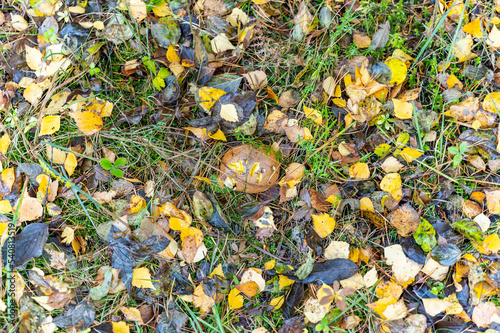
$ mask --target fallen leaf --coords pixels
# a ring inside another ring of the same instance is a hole
[[[399,174],[397,173],[389,173],[383,178],[380,184],[380,188],[384,191],[389,192],[394,199],[398,200],[402,198],[402,187],[401,178]]]
[[[387,258],[386,263],[392,266],[393,275],[398,283],[403,284],[410,282],[418,273],[423,266],[418,264],[414,261],[406,257],[401,246],[402,245],[392,245],[384,248],[384,256]]]
[[[318,235],[322,238],[324,238],[331,234],[333,232],[335,225],[335,219],[332,217],[327,213],[323,214],[317,215],[311,214],[313,221],[314,225],[314,229]]]
[[[416,210],[407,202],[405,205],[398,207],[395,211],[391,213],[389,222],[397,231],[399,235],[403,237],[407,237],[413,234],[417,229],[419,225],[420,217]]]
[[[219,53],[235,49],[236,47],[229,41],[228,37],[224,34],[220,34],[211,40],[211,46],[214,51],[214,52]]]
[[[367,163],[363,163],[359,162],[350,166],[349,171],[349,175],[352,180],[365,180],[370,178],[370,171]]]
[[[433,317],[443,312],[448,308],[454,304],[446,300],[437,298],[421,298],[422,302],[424,306],[424,308],[426,312],[429,316]]]
[[[141,0],[129,0],[129,4],[128,4],[132,17],[138,22],[140,22],[146,18],[147,14],[147,10],[145,2]]]
[[[0,139],[0,153],[3,153],[1,154],[6,155],[11,142],[9,135],[6,132]]]
[[[396,99],[393,99],[395,114],[397,118],[402,119],[411,119],[413,114],[413,106],[411,103],[404,101]]]
[[[237,309],[243,307],[244,301],[244,299],[242,295],[240,295],[240,291],[238,289],[234,288],[229,292],[228,297],[229,308],[232,309]]]
[[[500,48],[500,30],[494,24],[489,34],[487,40],[486,38],[486,43],[495,50],[499,48]]]
[[[142,325],[144,324],[140,311],[136,308],[131,307],[127,307],[121,306],[120,309],[123,313],[127,321],[135,321]]]
[[[247,81],[250,86],[251,89],[256,90],[264,88],[268,83],[266,72],[258,70],[260,71],[252,71],[242,75]],[[235,10],[239,8],[236,8],[232,10],[234,11]]]
[[[60,116],[47,116],[42,119],[39,136],[49,135],[52,134],[56,132],[60,129]]]
[[[305,302],[303,312],[304,310],[304,315],[309,321],[313,323],[317,323],[323,319],[329,311],[329,308],[326,307],[321,304],[319,300],[314,298],[310,298]]]
[[[155,289],[154,285],[152,284],[152,280],[150,272],[148,268],[146,267],[140,267],[142,268],[137,268],[133,270],[133,272],[132,285],[139,288]]]
[[[498,319],[499,311],[496,306],[494,302],[482,302],[477,305],[474,308],[471,319],[479,328],[489,328],[495,315]]]
[[[91,135],[96,133],[100,131],[103,127],[103,122],[101,116],[90,111],[85,111],[81,112],[71,112],[70,115],[75,121],[77,126],[81,132],[85,135]]]
[[[354,33],[353,36],[353,41],[356,46],[362,49],[370,47],[371,43],[371,39],[369,36],[362,34]]]
[[[332,259],[341,258],[348,259],[349,257],[349,243],[341,241],[332,241],[325,250],[324,255],[326,259]]]
[[[389,156],[383,163],[381,166],[382,169],[387,173],[396,173],[404,167],[404,165],[399,162],[395,157],[391,156]]]
[[[313,120],[316,124],[321,125],[322,123],[322,115],[315,109],[304,106],[303,107],[306,118]]]
[[[65,160],[64,165],[64,167],[69,176],[71,176],[74,172],[75,169],[77,165],[77,161],[76,156],[72,153],[68,153]]]
[[[500,214],[500,190],[487,190],[485,191],[486,197],[486,204],[488,208],[490,214]]]

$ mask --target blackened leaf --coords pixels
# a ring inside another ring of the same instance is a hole
[[[438,245],[433,249],[431,253],[431,257],[441,265],[446,266],[451,266],[455,264],[459,260],[461,256],[461,251],[456,245],[447,243],[447,244]]]
[[[139,123],[150,109],[147,105],[144,105],[130,109],[120,113],[120,115],[116,123],[115,122],[115,127],[118,127],[122,124],[126,122],[130,125],[135,125]]]
[[[33,185],[38,186],[38,182],[36,181],[36,177],[42,173],[43,173],[43,170],[41,166],[37,164],[31,163],[19,163],[18,166],[18,170],[22,173],[29,177],[30,181]]]
[[[370,47],[375,50],[379,50],[385,47],[389,39],[390,31],[390,22],[387,20],[379,29],[373,36],[372,39]]]
[[[207,84],[207,86],[223,90],[228,93],[236,93],[242,81],[243,77],[233,74],[222,74],[210,80]]]
[[[159,297],[168,297],[172,291],[172,290],[176,292],[181,295],[188,295],[193,293],[194,288],[189,279],[181,273],[181,268],[179,264],[175,262],[171,263],[168,263],[160,267],[158,271],[155,275],[152,282],[155,288],[155,295]]]
[[[81,26],[80,24],[71,22],[71,23],[65,25],[59,32],[59,33],[62,37],[77,41],[78,45],[79,45],[85,41],[88,37],[90,33],[90,29],[87,29]]]
[[[158,319],[158,323],[156,327],[155,333],[180,333],[183,328],[187,322],[188,318],[184,313],[180,311],[175,308],[167,310],[169,312],[164,312],[160,315]]]
[[[41,256],[43,252],[43,249],[48,238],[48,225],[40,223],[32,223],[24,228],[22,232],[14,237],[13,249],[11,243],[5,241],[2,251],[2,259],[5,264],[7,261],[8,248],[10,256],[10,250],[14,252],[13,262],[10,263],[12,268],[21,266],[32,258]]]
[[[410,259],[418,263],[419,264],[424,265],[426,261],[426,255],[416,243],[413,237],[408,237],[406,238],[402,238],[401,241],[401,245],[406,256]]]
[[[304,317],[302,316],[297,316],[286,320],[285,321],[283,325],[280,329],[278,333],[302,333],[304,330],[305,326]]]
[[[315,263],[312,272],[304,280],[300,281],[305,284],[309,284],[313,283],[317,284],[321,283],[329,285],[334,283],[334,282],[349,278],[357,273],[359,268],[352,260],[346,259],[337,258],[337,259],[330,260],[320,263]]]
[[[180,94],[180,87],[175,76],[171,75],[165,79],[165,87],[161,93],[160,96],[161,101],[164,106],[175,103],[178,99]]]
[[[309,228],[306,235],[306,241],[308,246],[312,249],[313,249],[315,256],[321,256],[323,253],[322,241],[318,234],[317,233],[313,228]]]
[[[434,326],[434,327],[435,332],[450,333],[473,332],[477,332],[479,331],[475,329],[473,330],[469,330],[472,328],[473,324],[469,323],[466,323],[466,322],[459,319],[456,319],[452,321],[438,321]]]
[[[75,306],[70,308],[63,314],[53,320],[53,321],[58,327],[63,328],[68,332],[73,331],[77,331],[77,332],[85,330],[93,323],[95,316],[95,310],[93,301],[88,297]]]
[[[137,263],[147,259],[151,255],[163,251],[168,246],[169,242],[165,237],[158,236],[154,236],[144,241],[144,244],[139,243],[132,237],[130,233],[126,233],[122,231],[117,227],[113,225],[108,236],[107,243],[109,249],[113,251],[111,261],[111,266],[114,268],[121,269],[120,278],[124,283],[128,290],[130,291],[132,279],[133,266]]]
[[[220,97],[218,101],[214,105],[211,109],[212,115],[214,121],[219,122],[221,126],[223,131],[230,131],[243,124],[248,121],[256,105],[256,96],[254,92],[247,92],[245,93],[228,93]],[[225,120],[221,117],[221,111],[223,106],[228,104],[233,104],[239,112],[238,113],[238,121],[232,122]]]
[[[485,236],[478,224],[474,221],[469,219],[462,219],[464,220],[460,220],[453,223],[453,226],[457,232],[461,234],[467,238],[472,241],[481,242],[484,240]]]
[[[283,307],[283,314],[285,319],[289,319],[295,314],[296,310],[299,306],[304,296],[304,284],[297,282],[293,284],[293,285],[288,295],[285,300],[285,303]]]
[[[211,194],[207,194],[208,197],[212,204],[214,208],[213,213],[209,220],[208,219],[208,223],[214,227],[221,229],[226,229],[230,228],[230,226],[227,221],[220,207],[220,206],[216,200]]]
[[[214,73],[216,68],[207,66],[205,66],[200,69],[197,83],[201,86],[205,85],[208,81],[212,79]]]

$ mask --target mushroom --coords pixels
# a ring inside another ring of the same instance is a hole
[[[247,193],[258,193],[266,191],[276,183],[279,177],[279,163],[277,160],[277,154],[271,149],[253,147],[252,145],[247,144],[230,148],[224,155],[221,162],[219,179],[227,186],[237,191],[244,191]]]

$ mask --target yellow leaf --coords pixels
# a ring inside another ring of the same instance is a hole
[[[144,198],[138,195],[132,195],[130,199],[129,208],[130,213],[133,214],[138,213],[146,204],[146,202]]]
[[[103,22],[101,21],[96,21],[93,23],[93,27],[98,30],[103,30],[105,27]]]
[[[130,307],[128,308],[123,306],[119,308],[123,313],[125,315],[125,319],[128,321],[135,321],[142,325],[144,324],[139,310],[136,308]]]
[[[4,169],[1,174],[1,178],[2,180],[9,189],[10,190],[12,190],[12,187],[15,181],[15,172],[13,167],[5,169]]]
[[[394,57],[389,57],[385,62],[385,63],[391,70],[391,79],[390,84],[393,84],[398,85],[404,82],[407,76],[407,68],[405,63],[399,59]]]
[[[71,176],[74,172],[75,169],[77,165],[77,161],[76,156],[72,153],[71,152],[67,154],[66,159],[64,163],[64,167],[69,176]]]
[[[209,133],[208,136],[213,139],[223,141],[227,141],[227,140],[223,132],[219,129],[213,134]]]
[[[129,7],[131,14],[131,15],[137,22],[141,22],[147,15],[147,8],[145,3],[141,0],[130,0],[129,3]]]
[[[477,37],[479,38],[483,36],[483,34],[481,30],[481,25],[480,20],[478,17],[477,19],[465,25],[464,24],[463,30],[464,32],[469,34],[473,36],[473,37]]]
[[[157,5],[153,7],[153,13],[158,17],[164,17],[171,13],[170,9],[167,3],[166,2],[162,2],[162,3]]]
[[[147,267],[140,267],[142,268],[137,268],[133,270],[133,274],[132,285],[139,288],[155,289],[154,285],[152,284],[151,277],[149,270]]]
[[[368,304],[366,305],[370,308],[384,319],[388,319],[383,314],[389,305],[397,303],[397,301],[394,297],[390,296],[389,297],[385,297],[380,299],[373,303]]]
[[[423,155],[424,154],[416,149],[410,148],[407,147],[402,150],[400,154],[401,154],[401,157],[407,161],[409,163]]]
[[[3,153],[1,154],[6,155],[8,148],[11,142],[11,141],[7,133],[5,133],[0,139],[0,153]]]
[[[26,53],[26,62],[29,68],[35,71],[37,71],[41,68],[42,64],[42,60],[43,56],[41,52],[37,49],[27,46],[25,47]]]
[[[104,104],[100,112],[100,116],[103,117],[107,117],[111,116],[112,111],[114,107],[114,104],[108,101],[104,101]]]
[[[81,132],[85,135],[89,135],[99,132],[103,127],[103,122],[101,116],[90,111],[84,111],[82,112],[71,112],[70,115],[75,121],[77,126]]]
[[[230,310],[231,309],[237,309],[242,307],[244,302],[244,299],[242,295],[240,295],[240,291],[239,290],[235,288],[236,289],[232,289],[228,295],[228,301]]]
[[[184,127],[184,129],[189,131],[193,133],[197,138],[203,141],[204,141],[210,138],[207,133],[207,132],[206,128],[185,127]]]
[[[170,43],[167,52],[167,60],[170,62],[176,62],[180,63],[181,60],[174,47],[172,44],[173,43]]]
[[[252,0],[252,2],[258,5],[265,4],[269,2],[271,0]]]
[[[484,109],[490,112],[495,113],[499,112],[500,114],[500,92],[490,92],[484,99],[482,105]]]
[[[211,182],[209,178],[200,176],[194,176],[193,178],[197,179],[198,180],[206,182],[207,184],[211,184]]]
[[[279,275],[279,290],[281,290],[286,287],[292,285],[295,281],[290,279],[287,277],[283,275]]]
[[[394,107],[395,114],[397,118],[402,119],[411,119],[413,114],[413,106],[410,102],[402,101],[397,99],[393,99]]]
[[[69,227],[65,227],[61,235],[62,239],[62,242],[68,245],[74,240],[74,231],[73,229]]]
[[[38,102],[41,97],[43,93],[43,90],[35,83],[31,83],[25,90],[23,94],[23,96],[28,102],[34,106],[38,104]]]
[[[254,281],[249,281],[236,286],[235,287],[235,288],[246,295],[246,296],[251,297],[255,296],[260,290],[258,284]]]
[[[370,175],[370,171],[368,165],[369,164],[359,162],[350,166],[349,171],[349,176],[354,180],[362,180],[369,179]]]
[[[203,87],[198,90],[198,94],[201,106],[208,112],[218,99],[222,96],[226,94],[226,92],[220,89],[209,87]]]
[[[327,285],[323,284],[319,290],[317,292],[317,298],[320,304],[326,308],[329,308],[333,301],[335,297],[335,293],[332,287],[331,287]]]
[[[7,200],[1,200],[0,203],[0,214],[12,213],[12,207],[9,201]]]
[[[264,265],[265,270],[272,270],[275,266],[275,262],[277,262],[273,259],[274,260],[267,261]]]
[[[39,135],[41,136],[48,135],[52,134],[56,132],[60,129],[60,116],[47,116],[42,119],[40,131]]]
[[[446,81],[449,89],[451,89],[455,87],[456,86],[458,86],[458,90],[459,88],[460,90],[463,88],[463,84],[461,82],[456,76],[452,74]]]
[[[499,253],[500,249],[500,240],[499,235],[495,233],[486,237],[482,243],[477,246],[477,250],[483,254],[488,255],[492,254],[496,255]]]
[[[274,307],[273,308],[272,311],[275,311],[281,308],[281,307],[284,303],[284,296],[280,296],[275,298],[274,298],[271,300],[269,305]]]
[[[66,159],[66,153],[63,151],[57,148],[51,146],[47,144],[46,147],[46,154],[49,163],[59,164],[63,165]]]
[[[193,227],[189,227],[187,228],[186,228],[181,231],[181,235],[180,237],[182,242],[184,242],[185,239],[190,236],[194,236],[195,242],[195,244],[199,246],[199,245],[203,243],[203,234],[201,230],[197,228]]]
[[[316,214],[311,214],[313,221],[314,225],[314,229],[318,235],[322,238],[324,238],[331,234],[333,232],[335,225],[335,219],[328,214],[326,212],[325,214],[315,215]]]
[[[363,211],[368,211],[374,213],[375,213],[375,211],[372,200],[371,199],[367,197],[364,197],[360,199],[360,210]]]
[[[467,16],[467,10],[464,10],[464,4],[462,0],[451,0],[448,8],[449,8],[450,12],[449,11],[448,17],[452,20],[456,22],[458,22],[463,12],[465,16],[466,14]]]
[[[129,325],[122,321],[118,322],[112,322],[112,332],[115,333],[129,333]]]
[[[219,263],[214,270],[210,273],[209,278],[212,278],[212,276],[217,275],[223,278],[225,278],[225,276],[223,272],[222,266],[223,265]]]
[[[322,123],[322,115],[315,109],[304,106],[303,105],[304,112],[307,118],[313,120],[316,124],[321,125]]]
[[[473,44],[473,41],[471,36],[467,36],[467,37],[461,39],[457,41],[456,42],[453,46],[453,50],[455,51],[455,55],[458,59],[458,63],[464,62],[468,60],[472,59],[477,56],[477,55],[471,52]]]
[[[204,313],[209,312],[215,303],[215,302],[214,298],[209,296],[204,293],[203,287],[202,283],[195,288],[195,289],[193,294],[194,298],[193,302],[194,306],[200,308]]]
[[[179,231],[183,230],[188,227],[189,227],[190,223],[189,224],[186,220],[173,217],[171,217],[169,221],[169,225],[171,229]]]
[[[400,175],[397,173],[388,173],[382,180],[380,184],[380,188],[384,191],[391,193],[391,195],[394,199],[398,200],[402,198],[402,183]]]

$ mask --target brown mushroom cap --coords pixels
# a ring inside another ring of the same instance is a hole
[[[279,164],[276,153],[270,149],[266,149],[256,148],[251,145],[247,144],[230,148],[222,158],[220,166],[220,179],[224,182],[229,177],[236,181],[236,185],[234,189],[237,191],[244,191],[247,193],[258,193],[266,191],[277,182],[279,175]]]

